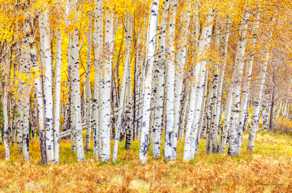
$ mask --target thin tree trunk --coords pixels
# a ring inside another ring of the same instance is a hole
[[[9,134],[10,136],[9,129],[9,118],[8,99],[8,88],[9,84],[10,66],[10,48],[7,48],[9,53],[5,56],[4,57],[4,66],[5,64],[4,71],[3,91],[2,102],[3,122],[3,142],[5,150],[5,159],[8,160],[10,159],[10,147]]]
[[[154,58],[156,43],[156,38],[155,38],[157,31],[158,10],[159,6],[159,1],[157,0],[152,0],[150,15],[148,32],[147,39],[146,65],[147,65],[144,71],[145,71],[145,75],[143,78],[143,105],[142,116],[143,114],[142,121],[140,139],[140,143],[139,158],[141,163],[145,164],[147,161],[147,154],[149,142],[150,119],[151,109],[151,102],[152,80],[152,74],[154,62]]]
[[[175,68],[176,70],[175,61],[175,32],[176,20],[177,0],[173,0],[170,5],[170,15],[169,28],[169,32],[167,40],[168,45],[167,46],[167,52],[166,50],[167,55],[166,59],[167,63],[166,70],[166,121],[165,148],[165,159],[168,160],[175,160],[176,158],[176,146],[175,148],[176,143],[175,140],[177,139],[175,129],[175,73]]]
[[[188,0],[185,3],[186,9],[184,12],[182,22],[182,29],[181,33],[185,35],[183,35],[179,36],[181,37],[178,51],[176,57],[175,84],[175,113],[174,128],[175,136],[173,148],[177,149],[177,142],[179,134],[180,129],[181,131],[180,124],[181,117],[183,110],[182,101],[184,93],[182,92],[184,91],[183,86],[183,82],[185,74],[184,71],[185,71],[185,67],[187,63],[188,44],[189,32],[191,13],[191,2]],[[174,159],[176,153],[174,151]]]
[[[191,86],[191,91],[189,109],[187,122],[185,143],[184,150],[184,160],[188,161],[193,159],[196,151],[196,145],[197,141],[196,140],[199,130],[200,122],[202,114],[202,109],[206,80],[207,67],[206,69],[207,61],[205,60],[199,60],[195,67],[194,74],[195,79]],[[210,46],[212,34],[213,24],[215,13],[214,9],[210,9],[208,14],[205,26],[202,30],[202,32],[198,47],[197,54],[197,58],[202,58],[206,51]]]
[[[99,99],[100,89],[99,85],[100,81],[100,68],[102,64],[102,60],[103,40],[103,1],[101,0],[96,0],[95,16],[94,27],[94,33],[93,37],[94,43],[94,92],[92,104],[92,110],[93,118],[92,122],[93,122],[92,126],[94,134],[94,153],[97,158],[100,146],[99,148],[99,127],[100,129],[99,120]]]
[[[130,95],[131,90],[129,89],[131,84],[130,79],[130,69],[131,55],[132,31],[132,21],[131,16],[127,16],[126,23],[125,33],[126,51],[126,56],[123,75],[123,80],[120,87],[121,91],[120,91],[118,107],[117,123],[115,126],[115,137],[113,155],[113,161],[117,161],[118,149],[118,145],[120,138],[120,134],[122,127],[122,122],[125,114],[126,106],[127,102],[129,102],[130,98],[129,98],[131,94]]]
[[[54,160],[55,162],[59,162],[59,143],[60,125],[60,113],[61,103],[60,105],[61,99],[61,77],[62,53],[62,41],[60,32],[58,32],[57,35],[57,49],[56,58],[55,77],[55,94],[54,113]]]
[[[240,113],[241,111],[240,106],[241,86],[243,74],[244,66],[244,59],[246,47],[248,23],[249,15],[248,11],[245,11],[240,27],[240,38],[237,47],[235,59],[234,70],[232,80],[232,95],[231,99],[232,105],[231,104],[230,129],[230,134],[229,147],[228,154],[232,156],[235,156],[239,154],[239,139],[240,133],[239,129]]]
[[[270,52],[267,50],[265,54],[265,58],[263,64],[262,63],[262,68],[260,80],[260,86],[258,96],[257,98],[254,102],[254,111],[251,124],[251,127],[249,131],[248,145],[248,149],[249,151],[253,151],[255,142],[256,134],[258,127],[259,123],[260,113],[262,105],[262,102],[264,94],[265,85],[267,70],[268,65],[270,58]]]
[[[247,70],[247,81],[246,85],[245,82],[243,87],[242,94],[242,103],[241,110],[242,108],[241,115],[241,119],[239,124],[240,134],[239,138],[240,142],[239,142],[241,146],[242,137],[242,133],[244,130],[248,116],[248,109],[250,94],[250,89],[252,81],[253,65],[254,61],[254,57],[256,49],[257,39],[257,33],[259,26],[260,21],[260,17],[259,10],[257,10],[256,17],[256,19],[253,25],[252,32],[252,48],[253,54],[252,52],[248,59]]]
[[[105,37],[105,60],[102,65],[101,70],[102,74],[101,74],[100,97],[100,105],[101,103],[100,110],[99,119],[104,121],[100,122],[100,143],[101,147],[100,150],[100,155],[101,161],[105,162],[110,159],[110,151],[111,125],[112,112],[111,105],[111,94],[112,80],[111,82],[112,76],[112,57],[114,45],[114,41],[113,20],[114,20],[112,11],[107,10],[106,16]]]
[[[85,117],[86,129],[85,150],[88,151],[89,151],[91,138],[91,127],[92,129],[91,121],[92,115],[91,92],[90,80],[91,62],[91,50],[92,45],[91,41],[92,27],[92,23],[90,15],[89,18],[89,30],[87,36],[88,39],[87,40],[88,47],[87,54],[87,62],[86,71],[85,90]]]
[[[25,32],[25,36],[22,42],[20,61],[20,66],[19,71],[22,75],[19,80],[19,107],[20,121],[19,123],[20,133],[19,133],[21,142],[22,146],[22,152],[24,156],[24,159],[28,161],[30,159],[29,150],[29,112],[30,106],[29,101],[30,94],[29,75],[31,68],[30,48],[30,44],[32,41],[32,37],[30,25],[30,19],[26,18],[23,31]]]
[[[47,161],[50,162],[54,161],[54,139],[53,116],[53,106],[52,83],[52,64],[50,35],[49,18],[48,11],[42,12],[39,18],[40,37],[41,47],[41,61],[44,67],[44,93],[45,121],[46,141],[46,145]]]
[[[80,87],[79,66],[79,33],[77,29],[75,29],[71,35],[71,42],[70,46],[71,52],[70,51],[71,57],[71,63],[69,64],[71,67],[71,79],[72,105],[72,111],[73,109],[72,116],[73,114],[72,121],[73,138],[76,148],[77,158],[79,161],[84,160],[84,156],[83,143],[82,134],[81,113],[81,104]]]

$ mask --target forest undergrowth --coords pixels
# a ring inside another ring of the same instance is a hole
[[[139,192],[143,193],[150,192],[181,193],[185,192],[244,193],[260,192],[267,193],[288,193],[292,192],[292,136],[288,134],[280,134],[270,133],[262,131],[257,136],[256,148],[253,153],[249,153],[246,149],[247,144],[244,144],[240,156],[232,158],[224,154],[219,154],[207,155],[205,149],[205,141],[202,140],[199,148],[199,152],[194,161],[188,162],[182,162],[183,144],[181,140],[178,149],[178,156],[179,160],[175,162],[165,162],[162,160],[154,160],[149,156],[149,162],[145,165],[140,165],[138,157],[138,143],[134,142],[129,151],[124,150],[124,145],[121,141],[120,147],[119,162],[107,164],[100,163],[93,158],[93,152],[89,151],[86,156],[86,161],[78,163],[71,150],[71,143],[68,139],[61,142],[61,164],[45,166],[40,164],[40,160],[38,140],[36,138],[31,144],[31,158],[30,162],[25,162],[15,146],[12,149],[12,161],[4,161],[4,150],[2,145],[0,148],[0,192],[114,192]]]

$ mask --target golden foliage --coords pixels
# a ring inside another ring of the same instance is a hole
[[[31,146],[32,159],[29,163],[23,161],[20,154],[17,154],[17,147],[13,148],[13,160],[9,162],[3,161],[4,153],[2,145],[0,148],[0,155],[1,159],[0,164],[1,171],[0,176],[0,188],[2,192],[112,192],[161,192],[166,193],[196,192],[200,193],[217,192],[240,192],[245,193],[256,192],[273,192],[290,193],[292,182],[291,176],[292,168],[291,160],[292,152],[292,143],[291,136],[262,132],[258,135],[255,153],[251,154],[246,150],[246,144],[244,144],[244,149],[239,157],[233,158],[223,155],[205,155],[205,144],[200,144],[199,152],[195,161],[187,163],[180,160],[176,162],[165,163],[163,160],[154,160],[150,159],[148,165],[141,165],[138,160],[138,143],[134,142],[133,146],[128,152],[121,148],[119,157],[121,161],[115,164],[106,164],[100,163],[92,158],[92,151],[87,154],[88,161],[76,163],[68,141],[62,141],[61,150],[61,163],[58,165],[43,166],[39,164],[40,157],[38,143],[34,140]],[[179,156],[181,157],[183,149],[183,143],[180,141],[178,149]]]

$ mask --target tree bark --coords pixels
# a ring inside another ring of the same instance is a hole
[[[143,114],[142,121],[140,139],[140,143],[139,156],[140,162],[144,164],[147,162],[147,154],[149,142],[150,119],[151,109],[151,102],[152,80],[152,74],[154,61],[154,57],[156,44],[156,38],[155,38],[157,31],[158,10],[159,6],[159,1],[157,0],[152,0],[150,15],[148,32],[147,41],[146,64],[147,65],[145,69],[145,75],[143,78],[143,105],[142,116]]]

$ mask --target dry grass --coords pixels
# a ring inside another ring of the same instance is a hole
[[[43,166],[39,164],[39,159],[38,146],[37,142],[33,142],[31,148],[32,160],[28,163],[24,162],[14,146],[13,149],[13,160],[7,162],[3,160],[3,147],[0,147],[0,192],[115,192],[175,192],[179,193],[188,192],[241,193],[242,192],[250,193],[254,192],[273,193],[287,193],[292,192],[292,137],[288,135],[273,134],[262,132],[258,135],[255,153],[251,154],[245,150],[246,144],[244,146],[240,157],[232,158],[225,155],[206,155],[204,149],[205,149],[204,142],[200,145],[200,151],[196,158],[193,162],[185,163],[181,159],[176,162],[166,163],[162,160],[152,160],[150,155],[148,165],[140,165],[137,158],[138,143],[133,144],[132,148],[128,153],[121,148],[119,159],[122,160],[115,164],[106,164],[100,163],[92,158],[92,151],[87,154],[87,161],[77,163],[70,149],[70,141],[62,141],[62,160],[59,165]],[[182,144],[180,144],[178,157],[182,158]]]

